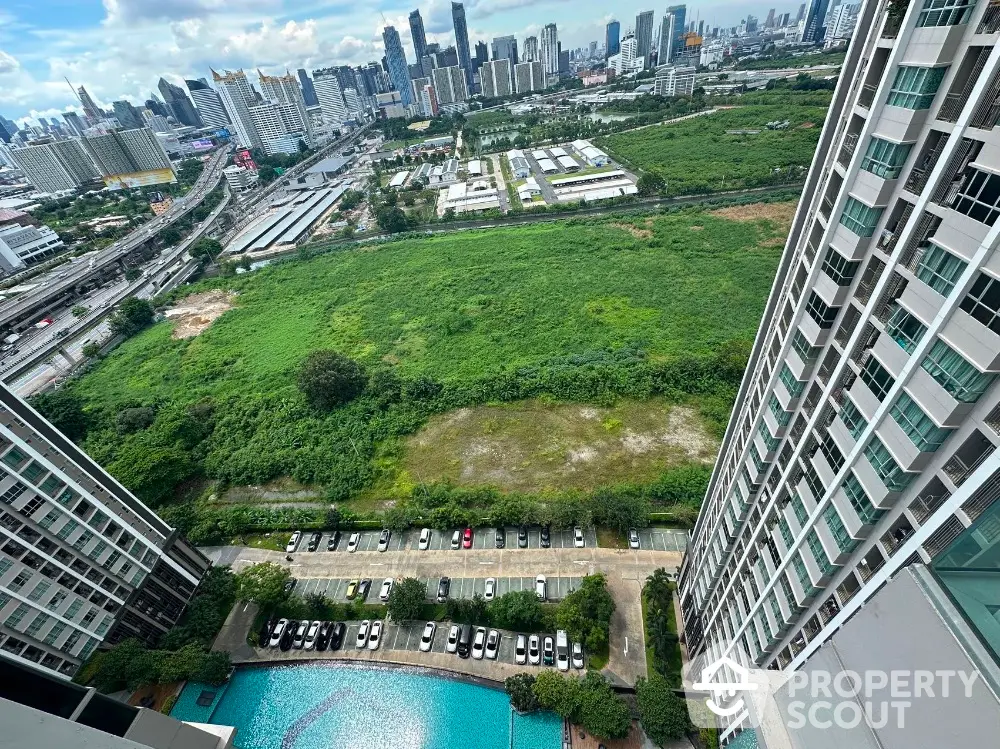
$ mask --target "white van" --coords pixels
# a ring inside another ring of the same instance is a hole
[[[556,634],[556,663],[559,671],[569,671],[569,650],[567,634],[565,630],[558,630]]]

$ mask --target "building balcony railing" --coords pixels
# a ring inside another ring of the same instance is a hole
[[[984,418],[983,423],[995,433],[1000,435],[1000,403]]]
[[[840,613],[840,608],[835,600],[832,596],[821,606],[817,613],[820,619],[823,624],[828,624],[836,615]]]
[[[895,528],[888,531],[880,539],[883,545],[891,556],[902,546],[913,533],[913,529],[907,525],[907,526]]]
[[[854,133],[846,135],[838,156],[838,162],[846,168],[849,164],[857,145],[859,135]]]
[[[870,108],[874,99],[877,87],[871,84],[866,84],[862,86],[858,101],[859,105],[866,108]]]
[[[855,580],[853,588],[848,581],[842,584],[837,588],[836,593],[841,605],[846,605],[857,593],[860,589],[860,587]]]
[[[987,449],[974,460],[968,463],[957,454],[952,456],[944,465],[942,469],[956,487],[960,486],[996,449],[991,443]]]
[[[916,497],[911,503],[908,508],[910,513],[917,522],[923,524],[927,518],[937,511],[952,494],[942,487],[936,494],[926,494]]]
[[[816,617],[811,617],[807,622],[803,628],[804,635],[811,641],[814,636],[820,631],[821,627]]]
[[[967,96],[963,90],[962,92],[949,92],[945,97],[937,116],[937,119],[948,122],[956,122],[967,100]]]
[[[991,0],[978,27],[976,33],[983,34],[991,34],[1000,32],[1000,3],[995,0]]]
[[[859,575],[863,583],[868,582],[881,567],[885,565],[885,560],[880,556],[878,562],[871,566],[867,565],[863,560],[857,569]]]

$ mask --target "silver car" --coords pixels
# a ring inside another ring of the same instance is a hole
[[[427,622],[423,631],[419,645],[419,650],[422,652],[430,652],[437,626],[435,622],[431,621],[432,622]]]
[[[461,631],[461,627],[458,625],[452,625],[450,629],[446,646],[446,653],[456,653],[457,651],[458,643]]]
[[[629,530],[629,547],[632,549],[640,549],[640,541],[639,536],[637,530],[633,528]]]
[[[538,635],[533,634],[529,637],[528,644],[528,661],[530,665],[539,665],[541,661],[540,648],[540,641]]]
[[[476,630],[472,647],[472,658],[478,660],[483,660],[484,655],[487,633],[485,628],[479,627]]]
[[[519,634],[516,639],[515,654],[515,664],[520,665],[526,664],[527,660],[527,639],[525,635]]]
[[[485,654],[486,658],[493,660],[497,659],[501,638],[500,633],[495,628],[489,631],[486,643],[485,650]]]
[[[367,644],[370,622],[369,620],[365,620],[360,623],[358,633],[356,639],[356,649],[364,649]]]

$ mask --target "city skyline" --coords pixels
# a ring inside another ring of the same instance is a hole
[[[0,113],[16,121],[57,116],[69,109],[80,109],[64,79],[69,78],[75,88],[83,84],[100,105],[109,109],[116,99],[142,104],[161,77],[181,87],[185,79],[204,77],[211,68],[260,69],[269,74],[343,64],[358,65],[383,58],[382,28],[390,24],[398,30],[408,62],[415,61],[409,22],[410,12],[420,10],[428,43],[454,44],[451,2],[416,4],[388,3],[358,11],[342,3],[317,4],[294,10],[283,0],[257,0],[237,6],[227,0],[191,0],[179,8],[151,8],[137,0],[112,0],[75,4],[60,0],[46,0],[32,4],[19,0],[0,12]],[[495,4],[465,3],[470,43],[511,34],[519,40],[539,34],[547,22],[557,24],[564,47],[574,48],[598,39],[603,44],[606,23],[614,17],[602,6],[586,1],[581,7],[556,0],[530,5],[519,0]],[[710,20],[713,25],[734,25],[749,13],[763,17],[772,4],[755,7],[709,2],[690,7],[689,17]],[[622,24],[622,33],[633,26],[635,14],[651,6],[638,4],[613,16]],[[656,20],[663,14],[663,7],[652,6]]]

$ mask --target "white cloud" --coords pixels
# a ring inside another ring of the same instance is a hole
[[[20,65],[17,59],[0,49],[0,75],[6,75],[14,73],[20,69]]]
[[[119,24],[126,25],[142,24],[150,21],[177,20],[200,18],[212,15],[221,15],[237,11],[243,13],[264,13],[281,11],[281,0],[168,0],[164,1],[150,0],[102,0],[107,14],[105,25]]]

